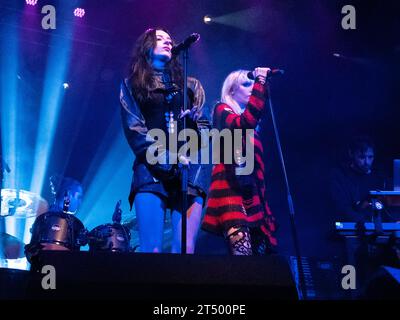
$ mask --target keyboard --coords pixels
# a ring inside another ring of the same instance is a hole
[[[338,233],[342,235],[355,235],[357,234],[357,230],[356,223],[354,222],[335,222],[335,228]],[[387,235],[395,233],[394,234],[398,237],[400,237],[400,223],[393,223],[391,222],[387,223],[383,222],[382,225],[382,230],[383,234]],[[375,224],[371,222],[366,222],[365,224],[364,222],[365,233],[368,234],[373,234],[375,231]]]

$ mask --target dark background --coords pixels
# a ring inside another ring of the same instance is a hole
[[[0,3],[0,24],[3,28],[0,37],[7,39],[7,28],[16,28],[19,35],[18,73],[23,76],[18,86],[19,107],[18,122],[26,153],[17,154],[18,162],[30,176],[34,175],[31,155],[34,151],[44,76],[51,47],[51,37],[59,37],[72,40],[72,49],[66,79],[70,85],[61,106],[45,180],[55,172],[74,177],[83,182],[86,189],[105,199],[106,207],[101,214],[96,210],[96,197],[91,197],[78,215],[92,227],[109,221],[116,200],[122,199],[127,219],[134,218],[134,214],[129,212],[127,203],[132,155],[121,135],[118,98],[120,81],[125,76],[134,42],[147,27],[160,26],[167,28],[179,42],[192,32],[201,33],[201,39],[191,50],[190,74],[201,80],[206,92],[207,107],[210,111],[219,97],[222,83],[227,74],[235,69],[262,66],[280,67],[286,71],[285,76],[272,81],[272,96],[295,207],[302,255],[329,257],[336,253],[330,237],[334,220],[327,197],[328,186],[327,173],[337,160],[348,138],[355,134],[370,134],[377,144],[376,164],[391,174],[392,159],[400,157],[399,127],[400,9],[398,1],[273,0],[269,1],[210,0],[204,1],[172,0],[166,1],[104,0],[68,1],[54,1],[39,2],[28,27],[22,21],[25,1],[2,1]],[[263,124],[268,201],[280,225],[278,236],[281,253],[293,254],[285,189],[269,112]],[[57,9],[57,30],[42,30],[40,8],[43,4],[54,4]],[[341,8],[349,3],[356,7],[357,30],[343,30],[341,26]],[[243,28],[221,24],[204,25],[203,18],[207,13],[216,17],[256,7],[228,20]],[[222,252],[222,246],[211,248],[214,240],[201,233],[199,240],[199,252]],[[107,197],[107,183],[119,169],[125,172],[113,186],[114,197]],[[86,9],[86,15],[79,21],[70,15],[70,8],[79,5]],[[122,147],[111,160],[107,158],[116,143]],[[62,33],[67,24],[74,24],[74,33]],[[29,181],[19,182],[20,188],[29,189]],[[43,186],[43,196],[49,198],[48,188]],[[100,180],[94,178],[102,169],[104,173]],[[342,58],[333,57],[333,53],[341,54]],[[1,55],[8,55],[7,51],[3,49]]]

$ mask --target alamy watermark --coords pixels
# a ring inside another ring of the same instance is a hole
[[[344,30],[347,30],[352,29],[352,30],[356,29],[356,10],[354,6],[350,5],[346,5],[342,7],[341,13],[346,15],[342,18],[341,23],[341,25]]]
[[[197,131],[189,128],[178,133],[176,131],[168,134],[168,139],[164,130],[156,128],[148,131],[146,139],[152,143],[146,152],[146,159],[149,164],[176,164],[182,162],[182,156],[189,160],[193,164],[220,164],[222,159],[224,164],[231,164],[235,163],[241,169],[236,173],[239,175],[248,175],[252,173],[254,169],[254,129],[224,129],[220,131],[216,129],[205,129],[201,130],[200,139]],[[221,148],[221,137],[223,140],[223,148]],[[210,150],[210,139],[211,141],[212,150]],[[243,154],[243,146],[245,146],[245,151]],[[178,149],[179,142],[183,142],[181,144]],[[175,127],[178,125],[174,122]]]
[[[54,266],[50,265],[44,265],[42,268],[41,273],[46,275],[42,278],[41,285],[44,290],[50,290],[48,289],[55,290],[56,288],[56,270]]]
[[[43,29],[47,30],[48,29],[56,29],[56,9],[54,6],[50,5],[46,5],[42,7],[41,12],[42,14],[46,14],[45,15],[42,19],[41,24]]]
[[[341,273],[345,275],[342,279],[341,283],[342,289],[347,290],[352,289],[350,290],[355,290],[356,288],[356,270],[354,266],[352,265],[346,265],[342,267]]]

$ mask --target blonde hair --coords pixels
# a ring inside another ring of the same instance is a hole
[[[247,76],[249,70],[237,70],[230,73],[226,78],[223,84],[221,92],[221,102],[225,103],[231,107],[236,114],[241,114],[243,111],[240,106],[237,102],[232,95],[239,85],[246,80],[249,80]]]

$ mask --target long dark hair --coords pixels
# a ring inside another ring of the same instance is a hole
[[[151,52],[155,47],[157,42],[156,33],[157,30],[161,30],[171,35],[168,31],[163,28],[152,28],[145,31],[137,40],[130,66],[130,82],[136,98],[140,101],[142,101],[150,96],[150,92],[155,88],[155,82],[153,76],[154,71],[151,64],[151,58],[150,56]],[[178,56],[172,56],[171,60],[166,65],[166,69],[170,74],[173,82],[181,88],[182,88],[183,78],[181,65],[178,60]]]

